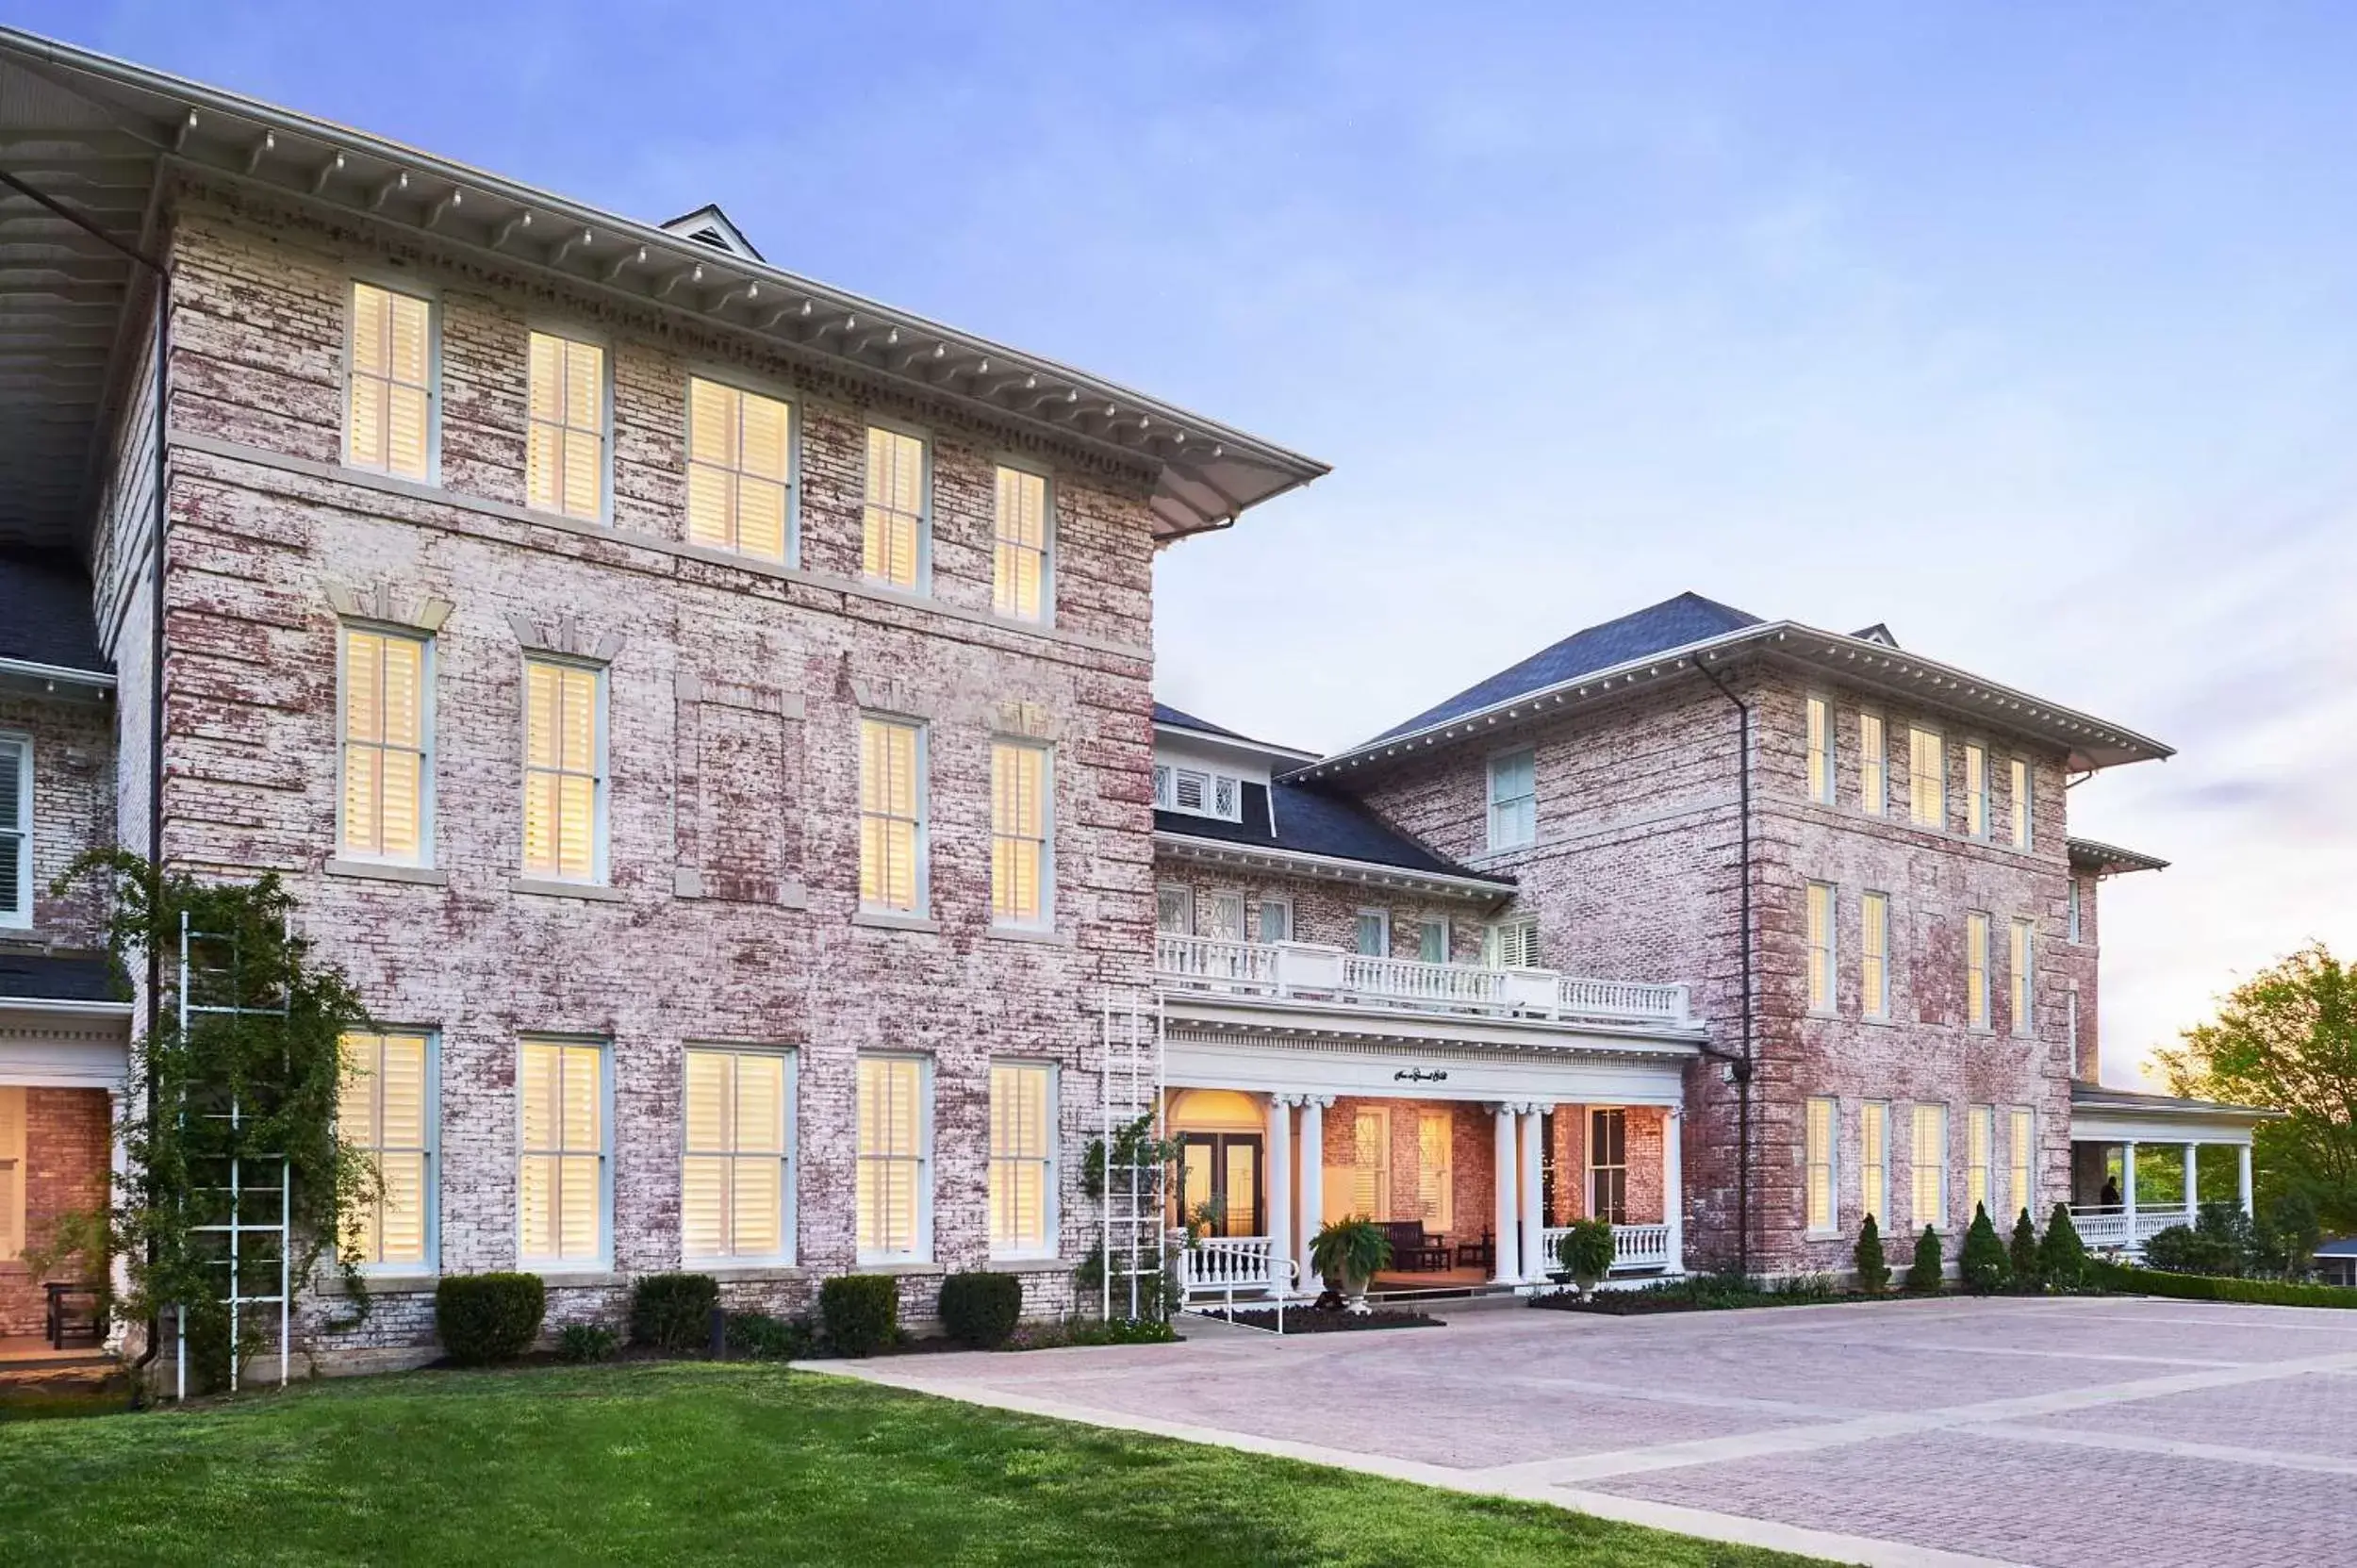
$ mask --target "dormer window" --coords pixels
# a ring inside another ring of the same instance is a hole
[[[1232,820],[1241,820],[1241,780],[1236,776],[1208,769],[1159,763],[1154,767],[1155,803],[1158,810]]]

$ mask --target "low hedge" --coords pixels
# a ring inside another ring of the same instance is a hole
[[[693,1352],[708,1345],[710,1336],[710,1314],[718,1303],[718,1285],[713,1275],[687,1273],[666,1273],[642,1277],[633,1285],[629,1322],[631,1342],[674,1353]]]
[[[1022,1303],[1021,1279],[1014,1274],[966,1270],[945,1278],[938,1299],[938,1315],[948,1335],[974,1349],[996,1349],[1006,1343],[1019,1321]]]
[[[816,1331],[808,1322],[756,1312],[728,1312],[725,1325],[725,1346],[730,1355],[746,1359],[790,1361],[809,1358],[816,1348]]]
[[[495,1273],[446,1277],[439,1281],[436,1295],[437,1332],[451,1359],[462,1364],[485,1364],[516,1359],[534,1344],[545,1314],[546,1299],[543,1279],[532,1273]]]
[[[820,1288],[820,1316],[826,1345],[837,1355],[858,1358],[890,1346],[898,1336],[898,1279],[888,1275],[848,1275],[826,1279]]]
[[[2294,1283],[2285,1281],[2178,1274],[2096,1260],[2090,1262],[2089,1280],[2106,1290],[2184,1299],[2357,1310],[2357,1289],[2339,1286]]]

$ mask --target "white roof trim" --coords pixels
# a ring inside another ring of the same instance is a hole
[[[1152,837],[1158,850],[1169,850],[1175,857],[1197,862],[1260,868],[1366,886],[1423,892],[1489,903],[1512,896],[1519,890],[1513,883],[1426,871],[1272,846],[1254,845],[1157,830]]]

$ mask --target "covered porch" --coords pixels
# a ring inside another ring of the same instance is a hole
[[[1614,1225],[1617,1277],[1660,1277],[1683,1271],[1681,1142],[1684,1067],[1696,1052],[1690,1040],[1469,1020],[1445,1032],[1403,1038],[1396,1025],[1369,1029],[1349,1020],[1255,1015],[1249,1003],[1173,1004],[1166,1040],[1165,1135],[1179,1146],[1168,1219],[1200,1237],[1181,1258],[1184,1283],[1194,1298],[1318,1291],[1309,1247],[1323,1224],[1353,1214],[1373,1219],[1391,1234],[1393,1263],[1374,1281],[1376,1294],[1524,1290],[1548,1280],[1558,1238],[1574,1220],[1599,1215]]]
[[[2278,1112],[2079,1083],[2072,1086],[2071,1208],[2074,1226],[2089,1249],[2137,1256],[2151,1237],[2173,1226],[2194,1227],[2204,1203],[2234,1203],[2248,1215],[2252,1208],[2252,1131]]]

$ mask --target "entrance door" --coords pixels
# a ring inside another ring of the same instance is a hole
[[[1205,1233],[1216,1237],[1262,1235],[1261,1181],[1262,1135],[1256,1133],[1185,1132],[1180,1135],[1180,1223],[1185,1223],[1208,1201],[1215,1213]]]

